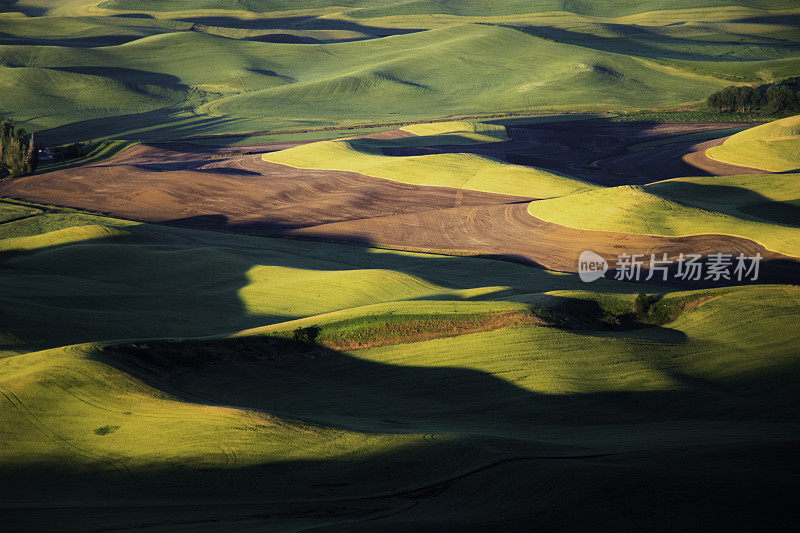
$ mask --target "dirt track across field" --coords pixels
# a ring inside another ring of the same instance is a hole
[[[797,281],[800,263],[772,252],[751,241],[731,236],[709,235],[674,238],[578,230],[541,221],[527,214],[527,198],[439,187],[421,187],[366,176],[352,172],[303,170],[262,161],[260,153],[297,144],[285,143],[235,149],[216,149],[183,143],[159,145],[138,145],[106,161],[86,166],[0,182],[0,195],[36,202],[82,208],[131,219],[262,235],[286,235],[437,252],[500,256],[563,271],[575,271],[579,254],[588,248],[613,261],[620,253],[659,254],[666,252],[671,259],[682,253],[760,253],[774,267],[765,277],[777,281]],[[583,133],[574,139],[565,133],[560,137],[532,130],[512,129],[512,142],[451,148],[455,150],[484,151],[491,148],[495,157],[521,154],[526,149],[529,158],[561,162],[543,166],[609,184],[630,183],[630,176],[637,175],[639,182],[672,177],[653,173],[656,166],[669,174],[688,175],[730,172],[730,165],[717,166],[690,147],[705,148],[697,143],[670,143],[632,152],[611,146],[707,129],[712,125],[571,124]],[[406,136],[406,132],[382,132],[381,137]],[[597,162],[595,155],[616,152]],[[620,127],[616,141],[611,133]],[[565,128],[564,124],[541,127]]]

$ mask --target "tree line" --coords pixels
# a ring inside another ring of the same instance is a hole
[[[33,135],[29,135],[23,128],[17,129],[12,120],[3,120],[0,124],[0,177],[15,177],[29,174],[35,171],[38,164],[38,151],[35,145]]]
[[[773,84],[767,84],[754,87],[750,86],[729,86],[709,96],[706,104],[712,109],[723,112],[745,113],[759,111],[774,114],[787,113],[800,110],[800,77],[792,77]]]

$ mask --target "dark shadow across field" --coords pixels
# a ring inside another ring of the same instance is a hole
[[[491,374],[469,368],[388,364],[321,347],[312,342],[263,338],[172,342],[158,341],[112,346],[96,352],[94,358],[140,379],[156,389],[182,401],[253,409],[308,424],[375,434],[420,435],[414,444],[371,454],[311,460],[287,460],[251,465],[205,468],[158,462],[125,478],[91,465],[78,472],[59,464],[3,466],[0,473],[15,491],[1,503],[6,523],[16,529],[127,527],[279,527],[296,526],[359,530],[431,530],[452,524],[509,530],[622,529],[661,528],[705,529],[765,525],[792,500],[792,488],[800,476],[795,458],[799,436],[791,396],[796,396],[800,367],[780,368],[780,376],[761,374],[712,383],[675,370],[671,358],[687,339],[674,329],[653,327],[627,331],[583,329],[581,336],[650,339],[653,350],[630,355],[646,368],[658,369],[679,385],[673,390],[548,394],[533,392]],[[485,268],[475,268],[475,259],[420,255],[374,254],[365,248],[316,243],[312,251],[286,246],[292,253],[262,253],[253,241],[241,249],[242,260],[214,263],[215,279],[235,280],[229,293],[205,286],[192,269],[203,267],[204,256],[159,264],[156,275],[129,253],[115,267],[113,245],[145,249],[208,250],[209,240],[225,243],[226,236],[143,225],[130,228],[131,236],[28,252],[0,260],[0,268],[63,272],[75,263],[86,279],[117,271],[152,299],[138,320],[175,320],[188,307],[217,320],[220,330],[288,319],[251,314],[243,307],[237,289],[249,283],[246,273],[255,264],[322,270],[380,268],[409,273],[452,288],[496,285],[499,279],[513,290],[528,291],[532,269],[485,260]],[[76,296],[69,303],[80,308],[131,304],[117,294]],[[162,283],[181,278],[180,293],[170,293]],[[566,277],[539,272],[556,289]],[[211,334],[206,323],[197,323],[195,334]],[[86,322],[77,309],[74,322]]]
[[[190,87],[182,83],[178,77],[172,75],[123,67],[96,67],[52,67],[52,70],[95,76],[105,77],[109,79],[126,83],[133,86],[144,86],[153,85],[180,91],[189,91]]]
[[[602,25],[609,31],[620,36],[606,37],[550,26],[518,25],[509,26],[532,35],[557,42],[570,44],[600,51],[625,54],[656,59],[667,59],[697,61],[736,61],[760,59],[764,60],[775,59],[777,49],[787,56],[795,55],[800,49],[800,43],[783,39],[777,39],[766,37],[752,37],[747,40],[703,40],[684,37],[674,37],[656,32],[645,26],[607,23]],[[757,46],[766,47],[762,56],[755,55]],[[787,16],[787,22],[770,21],[773,24],[791,24],[791,16]]]
[[[142,113],[120,115],[110,118],[97,118],[78,121],[37,132],[37,140],[54,145],[86,140],[87,132],[91,132],[91,139],[107,138],[139,141],[143,136],[152,141],[169,140],[211,133],[218,130],[221,126],[235,124],[238,119],[199,116],[191,114],[188,110],[164,108]],[[172,83],[171,77],[166,77],[165,81]]]
[[[2,0],[0,3],[0,13],[9,12],[15,12],[22,13],[26,16],[31,17],[36,17],[43,16],[47,13],[48,9],[43,7],[37,7],[26,5],[19,5],[19,0]]]
[[[375,433],[426,435],[411,446],[363,457],[277,462],[225,468],[181,468],[164,464],[135,473],[133,497],[130,482],[103,472],[81,472],[82,484],[73,483],[79,474],[58,466],[4,469],[5,480],[13,480],[17,499],[31,498],[31,479],[47,480],[47,491],[82,504],[57,508],[59,522],[117,525],[166,524],[201,527],[205,524],[270,527],[297,522],[333,530],[406,530],[412,523],[417,531],[457,524],[515,531],[578,529],[610,531],[652,529],[722,530],[776,523],[781,510],[791,503],[792,487],[800,477],[795,459],[799,436],[785,386],[795,390],[800,368],[782,369],[780,392],[765,385],[776,376],[765,375],[718,384],[685,377],[677,390],[553,395],[537,394],[485,373],[470,369],[387,365],[289,340],[241,339],[208,343],[211,357],[201,341],[162,350],[159,344],[148,343],[147,348],[109,348],[95,357],[185,401],[252,408],[318,425]],[[30,527],[43,527],[56,519],[56,509],[38,508],[34,515],[12,508],[7,516]],[[786,431],[781,435],[747,436],[754,431],[774,432],[781,423]],[[669,359],[643,363],[669,369]]]
[[[174,19],[181,21],[206,26],[256,30],[262,29],[307,30],[338,30],[358,32],[376,37],[382,37],[394,35],[400,35],[425,31],[419,28],[389,28],[368,26],[344,20],[316,17],[294,17],[245,19],[232,17],[216,16],[214,17],[185,17]]]
[[[115,46],[127,43],[142,38],[142,35],[111,35],[87,37],[63,38],[33,37],[22,37],[0,32],[0,45],[48,46],[72,47],[77,48],[89,48],[96,47]]]
[[[165,528],[259,530],[302,528],[315,531],[440,531],[449,529],[523,532],[577,530],[608,531],[715,531],[784,529],[786,509],[793,504],[792,494],[799,475],[795,459],[798,441],[709,443],[608,454],[571,450],[562,455],[541,443],[532,443],[527,450],[519,443],[510,443],[520,452],[514,456],[493,451],[503,440],[480,442],[475,438],[445,443],[431,441],[397,454],[387,454],[364,460],[274,463],[245,467],[196,471],[165,468],[137,474],[136,489],[106,473],[78,472],[59,466],[3,468],[4,479],[25,491],[33,479],[46,480],[56,503],[64,495],[82,499],[80,504],[28,505],[3,504],[5,526],[17,531],[65,530]],[[470,466],[445,472],[441,462],[455,463],[454,456]],[[287,493],[275,495],[281,488],[292,488],[301,496],[287,502]],[[624,428],[620,428],[619,439],[625,439]],[[707,432],[713,442],[714,429]]]
[[[606,119],[591,119],[563,122],[531,122],[527,124],[521,119],[507,125],[510,141],[479,144],[448,145],[417,147],[404,145],[402,139],[391,147],[391,140],[384,143],[390,146],[382,149],[384,154],[392,156],[426,155],[436,153],[473,153],[501,159],[510,163],[547,169],[606,186],[644,184],[671,178],[715,175],[707,170],[690,164],[684,158],[700,140],[670,142],[630,151],[629,147],[648,141],[665,140],[680,135],[720,130],[747,124],[707,123],[616,122]],[[730,165],[725,170],[738,168]]]
[[[693,206],[692,202],[687,199],[701,198],[722,204],[730,202],[737,206],[738,217],[742,219],[796,227],[800,227],[800,207],[794,202],[782,202],[773,200],[746,188],[722,185],[681,182],[679,190],[674,189],[671,194],[665,194],[660,189],[651,187],[649,191],[668,200],[673,201],[689,206]],[[708,204],[704,204],[704,209],[709,209]]]

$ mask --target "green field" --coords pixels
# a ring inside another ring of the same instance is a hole
[[[152,140],[225,133],[293,131],[403,121],[412,122],[447,116],[574,110],[617,111],[670,107],[699,101],[733,81],[766,81],[800,74],[800,56],[796,48],[798,7],[788,1],[709,2],[702,9],[689,2],[635,4],[631,2],[379,2],[309,2],[300,11],[292,2],[113,2],[25,0],[0,4],[0,88],[6,96],[1,111],[50,144],[98,138]]]
[[[800,7],[793,0],[462,0],[0,0],[0,118],[11,118],[45,146],[91,141],[81,158],[40,162],[37,174],[4,183],[0,220],[0,531],[739,531],[784,531],[799,480],[800,286],[792,277],[800,258],[800,157],[797,116],[746,129],[735,124],[768,120],[762,115],[713,113],[703,100],[730,84],[768,83],[800,74]],[[677,255],[682,246],[729,244],[717,234],[746,238],[767,248],[764,279],[740,286],[581,280],[566,263],[574,250],[625,251],[647,245]],[[650,175],[688,163],[682,146],[732,135],[706,154],[712,159],[774,173],[680,177],[639,185],[601,186],[596,183],[645,183]],[[177,226],[208,217],[229,220],[217,232]],[[284,149],[220,147],[298,140],[313,141]],[[90,192],[103,213],[72,209]],[[273,215],[283,213],[279,237],[267,237]],[[694,121],[731,121],[713,126],[674,124]],[[641,236],[701,237],[669,241]]]
[[[800,171],[800,116],[794,116],[772,122],[735,134],[725,141],[722,145],[710,148],[705,152],[710,158],[732,164],[775,172]]]
[[[744,494],[766,508],[782,485],[766,485],[755,475],[728,465],[735,458],[770,449],[765,468],[781,468],[799,432],[793,409],[780,399],[797,394],[800,293],[794,286],[758,286],[687,292],[650,288],[669,311],[662,326],[631,318],[635,286],[605,282],[587,288],[574,277],[491,260],[408,253],[310,242],[240,236],[139,224],[66,210],[4,202],[0,247],[16,252],[0,261],[4,289],[0,374],[4,419],[0,450],[2,478],[16,489],[2,504],[13,523],[37,530],[58,522],[66,529],[137,527],[144,522],[136,506],[151,508],[147,520],[191,529],[212,519],[219,527],[297,530],[313,526],[369,528],[371,518],[387,528],[462,526],[479,523],[514,528],[535,515],[542,527],[583,526],[608,519],[615,511],[592,501],[610,489],[630,503],[645,497],[618,484],[618,477],[648,475],[649,497],[665,498],[664,515],[677,524],[704,524],[684,516],[681,507],[707,489],[738,502],[742,483],[750,484]],[[588,506],[586,515],[540,514],[555,503]],[[517,504],[513,492],[545,493],[533,506]],[[632,507],[631,525],[650,520]],[[684,492],[697,467],[705,476]],[[704,457],[713,452],[719,463],[709,471]],[[489,480],[502,491],[479,494]],[[295,333],[311,329],[317,345]]]
[[[562,225],[583,229],[654,235],[678,236],[714,233],[738,236],[758,242],[769,249],[793,256],[800,256],[800,221],[796,211],[800,196],[797,183],[800,175],[788,173],[770,175],[716,176],[697,178],[678,178],[654,183],[644,186],[624,186],[598,189],[531,203],[528,211],[535,217]]]
[[[446,122],[411,126],[403,128],[418,136],[389,140],[359,139],[324,141],[306,144],[276,152],[267,153],[262,156],[265,161],[301,168],[352,171],[375,177],[419,185],[448,187],[538,198],[547,198],[584,190],[592,190],[594,186],[576,179],[535,168],[510,164],[490,157],[472,154],[447,153],[413,156],[392,156],[384,154],[384,149],[398,147],[420,147],[439,144],[462,144],[498,141],[508,137],[503,126],[475,123]]]

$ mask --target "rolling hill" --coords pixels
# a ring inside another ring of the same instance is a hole
[[[417,185],[438,186],[536,198],[548,198],[595,187],[576,179],[535,168],[511,164],[483,155],[450,153],[404,156],[386,155],[385,150],[395,147],[410,148],[436,144],[454,144],[492,142],[507,139],[504,127],[477,123],[471,124],[446,122],[406,127],[407,131],[421,133],[417,136],[397,139],[360,139],[325,141],[307,144],[262,155],[265,161],[306,169],[320,169],[358,172],[370,176]]]
[[[784,530],[799,479],[797,398],[800,392],[800,160],[797,116],[746,129],[754,118],[710,116],[701,102],[722,87],[800,75],[800,7],[793,0],[464,0],[0,0],[0,119],[12,118],[45,146],[102,138],[77,159],[43,161],[36,173],[0,182],[0,531],[736,531]],[[761,256],[761,278],[614,280],[615,268],[589,283],[584,275],[586,250],[611,263],[625,254]]]
[[[633,505],[627,515],[631,527],[651,523],[652,498],[659,500],[660,519],[688,527],[753,523],[752,507],[772,515],[790,493],[781,477],[766,482],[759,469],[794,472],[792,449],[799,434],[790,399],[796,392],[799,293],[794,286],[756,286],[685,292],[661,288],[653,318],[631,319],[634,286],[607,281],[587,292],[576,278],[495,261],[376,250],[313,242],[297,242],[139,224],[67,210],[3,202],[2,246],[40,234],[48,241],[1,258],[0,273],[4,281],[0,390],[3,418],[0,473],[15,489],[1,502],[7,526],[20,529],[122,528],[158,523],[174,528],[214,527],[304,529],[433,528],[456,524],[514,529],[534,518],[542,527],[606,523],[615,510],[595,502],[600,495]],[[689,515],[684,510],[703,494],[705,506]],[[640,494],[642,475],[647,478],[647,495]]]
[[[416,121],[453,115],[564,110],[581,101],[581,109],[613,111],[672,106],[699,101],[733,80],[766,80],[800,74],[797,42],[796,7],[790,2],[711,3],[701,9],[680,0],[665,5],[606,2],[473,2],[454,4],[435,2],[347,2],[343,5],[315,1],[299,11],[294,4],[277,2],[110,2],[25,0],[0,6],[0,84],[9,99],[0,112],[23,123],[50,144],[96,137],[147,140],[226,133],[290,131]]]
[[[798,174],[779,174],[692,178],[678,178],[654,183],[644,186],[624,186],[600,189],[530,203],[528,210],[531,215],[546,221],[581,229],[653,235],[672,235],[724,234],[744,237],[759,243],[770,249],[792,256],[800,256],[800,228],[796,211],[800,193],[797,187]]]
[[[720,146],[713,147],[706,150],[706,155],[710,158],[728,163],[775,172],[800,171],[800,115],[782,119],[737,133],[724,141]]]

